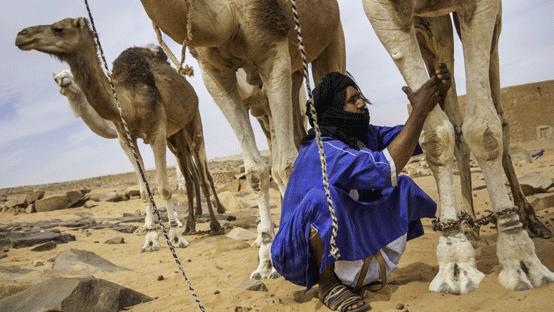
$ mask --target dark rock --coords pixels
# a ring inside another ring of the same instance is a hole
[[[54,249],[57,245],[56,242],[52,241],[51,241],[44,243],[31,249],[31,251],[35,251],[39,252],[42,251],[46,251]]]
[[[216,295],[220,294],[220,291],[219,290],[215,290],[214,293],[214,295]]]
[[[70,249],[61,253],[56,256],[52,270],[58,272],[85,271],[92,272],[101,271],[108,272],[129,271],[126,268],[116,265],[92,252],[84,250],[74,249]]]
[[[164,280],[164,276],[163,275],[159,275],[157,278],[157,281],[161,281]]]
[[[544,173],[540,173],[534,172],[536,173],[530,173],[523,176],[519,178],[519,182],[523,191],[525,195],[532,195],[538,193],[543,193],[547,191],[552,185],[553,187],[554,182],[551,176],[545,175]]]
[[[241,288],[252,291],[268,291],[268,289],[266,285],[260,280],[249,280],[241,284]]]
[[[33,191],[29,193],[27,193],[24,200],[27,205],[31,204],[38,200],[42,199],[44,197],[45,193],[43,190],[39,190],[37,191]]]
[[[49,231],[42,232],[36,232],[32,233],[22,232],[10,232],[5,235],[0,235],[0,246],[9,246],[12,248],[19,248],[28,247],[47,242],[52,241],[59,243],[65,243],[75,240],[75,236],[70,234],[61,233],[57,233]]]
[[[127,225],[117,224],[110,227],[114,230],[124,233],[134,233],[134,231],[139,227],[132,225]]]
[[[152,298],[133,290],[105,280],[92,277],[70,278],[54,277],[13,295],[0,300],[0,311],[24,312],[25,311],[53,311],[76,312],[117,312],[127,307],[152,300]]]
[[[104,244],[124,244],[125,242],[124,238],[119,236],[117,237],[116,237],[109,239],[104,242]]]
[[[404,308],[404,304],[400,303],[396,305],[396,309],[399,310],[403,310]]]

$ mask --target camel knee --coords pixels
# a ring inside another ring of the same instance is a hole
[[[503,143],[502,142],[502,130],[500,122],[489,122],[477,124],[470,122],[466,122],[463,126],[464,137],[475,157],[482,160],[489,161],[498,159],[502,154]]]
[[[246,169],[246,178],[252,189],[256,193],[257,193],[268,187],[269,183],[269,168],[265,165],[258,164]]]
[[[453,144],[455,141],[454,130],[451,124],[445,122],[444,124],[430,131],[424,131],[420,139],[421,146],[426,156],[428,162],[436,166],[446,166],[453,160]]]
[[[158,190],[160,194],[163,199],[167,200],[171,199],[172,195],[172,193],[169,189],[163,188],[159,188]]]

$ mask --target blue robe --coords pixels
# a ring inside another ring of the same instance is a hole
[[[420,218],[426,217],[431,218],[435,216],[436,203],[417,186],[413,180],[405,175],[397,177],[392,159],[386,148],[403,127],[382,127],[370,125],[368,147],[361,150],[351,148],[341,141],[328,137],[323,138],[324,149],[326,156],[331,195],[334,203],[338,224],[337,244],[341,255],[340,260],[357,260],[364,259],[402,235],[407,234],[408,240],[424,234]],[[279,229],[273,242],[271,250],[273,265],[280,274],[293,283],[310,288],[318,282],[319,272],[323,272],[326,267],[333,264],[335,260],[330,254],[331,219],[322,181],[320,162],[316,142],[313,140],[301,147],[284,196]],[[324,254],[319,271],[309,245],[310,227],[314,227],[318,232],[324,246]],[[421,150],[418,145],[413,154],[420,154]]]

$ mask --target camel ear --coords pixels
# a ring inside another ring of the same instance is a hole
[[[75,19],[74,18],[73,25],[78,28],[83,29],[88,26],[86,18],[82,17],[79,17]]]

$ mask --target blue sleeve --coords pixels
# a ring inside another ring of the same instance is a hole
[[[381,151],[375,151],[368,149],[357,150],[342,144],[334,140],[324,142],[325,151],[327,156],[327,160],[330,182],[345,190],[357,189],[360,190],[383,189],[396,185],[397,180],[394,162],[391,166],[392,159],[387,150]]]
[[[403,125],[393,126],[395,127],[380,126],[370,125],[369,132],[369,144],[370,148],[377,150],[383,150],[392,142],[395,137],[399,134],[403,127]],[[422,149],[418,143],[412,155],[418,155],[422,153]]]

